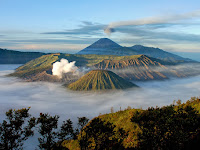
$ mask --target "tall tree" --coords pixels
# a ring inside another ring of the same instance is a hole
[[[140,112],[136,112],[133,116],[131,120],[131,121],[139,124],[141,129],[142,129],[142,133],[139,136],[140,141],[138,146],[142,149],[181,149],[184,147],[184,143],[188,141],[191,137],[192,136],[194,136],[199,128],[200,124],[200,117],[196,110],[190,106],[188,105],[182,104],[181,105],[179,101],[177,106],[170,105],[172,106],[167,106],[160,108],[150,108],[147,110]]]
[[[62,141],[68,139],[73,139],[75,135],[74,136],[73,122],[69,119],[65,121],[63,121],[63,123],[60,128],[60,132],[58,134],[58,138]]]
[[[116,131],[114,129],[115,127],[116,126],[109,122],[105,122],[98,118],[94,118],[86,128],[83,128],[82,132],[83,132],[81,137],[79,137],[79,144],[81,148],[81,150],[96,149],[94,150],[110,149],[114,149],[116,150],[121,149],[123,148],[121,144],[121,139],[116,138],[115,135]],[[121,133],[123,133],[122,131]]]
[[[78,117],[78,123],[79,131],[83,129],[84,126],[88,123],[89,119],[85,117]]]
[[[42,149],[51,150],[52,148],[56,143],[57,133],[56,129],[58,128],[58,120],[59,116],[55,115],[56,116],[50,116],[50,115],[46,113],[47,114],[40,113],[40,117],[37,120],[37,124],[39,124],[39,132],[42,137],[38,138],[39,144],[40,142],[39,146],[41,150]]]
[[[33,116],[31,119],[30,115],[31,116],[28,112],[30,108],[27,109],[25,108],[21,109],[15,110],[10,109],[7,113],[6,111],[6,119],[5,121],[4,119],[2,124],[0,124],[0,149],[10,150],[17,149],[23,149],[23,142],[28,139],[28,137],[33,135],[34,133],[35,132],[31,129],[35,126],[35,120],[36,120]]]
[[[71,139],[75,139],[73,140],[77,139],[77,135],[81,132],[84,126],[88,123],[89,119],[85,117],[78,117],[78,119],[77,128],[73,128],[73,122],[69,119],[65,121],[63,121],[63,123],[60,128],[60,132],[58,133],[58,137],[61,141]]]

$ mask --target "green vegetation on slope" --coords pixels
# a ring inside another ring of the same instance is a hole
[[[58,60],[58,56],[60,55],[53,54],[55,55],[50,54],[48,55],[44,55],[36,59],[30,61],[24,65],[19,67],[20,68],[17,68],[15,72],[9,75],[14,76],[15,76],[23,78],[25,78],[32,75],[45,71],[50,70],[48,69],[52,69],[52,64]]]
[[[151,150],[156,149],[178,150],[195,149],[196,146],[200,146],[200,113],[200,99],[195,97],[185,103],[181,104],[180,99],[175,106],[175,104],[161,107],[149,108],[147,110],[137,109],[127,109],[123,111],[119,111],[115,113],[105,114],[95,118],[88,123],[83,129],[79,135],[77,140],[70,140],[62,142],[62,146],[71,149],[72,146],[75,149],[91,149],[89,150],[98,149],[96,150],[105,149],[134,149],[138,150],[143,149],[147,149]]]
[[[91,71],[82,77],[77,81],[68,85],[68,89],[69,88],[72,90],[80,91],[95,90],[115,89],[124,89],[132,87],[137,87],[137,86],[128,81],[125,80],[114,73],[110,71],[102,70],[95,70]]]
[[[104,55],[86,55],[68,54],[64,54],[59,53],[55,54],[52,54],[44,55],[36,59],[30,61],[24,65],[18,68],[17,68],[15,72],[11,74],[11,76],[15,76],[25,78],[34,74],[35,74],[52,69],[52,64],[56,62],[56,61],[60,61],[62,58],[66,59],[71,62],[72,61],[76,61],[76,65],[79,67],[84,66],[92,66],[104,60],[104,59],[117,60],[129,59],[133,58],[137,58],[141,57],[141,55],[125,56]]]
[[[200,99],[195,97],[182,104],[180,100],[173,104],[168,106],[158,107],[151,107],[145,110],[139,109],[131,109],[129,106],[126,110],[98,116],[89,121],[86,117],[78,117],[78,121],[76,129],[73,126],[73,122],[69,119],[63,122],[59,128],[58,123],[59,115],[52,116],[46,113],[47,114],[40,113],[38,118],[32,117],[28,112],[30,108],[26,109],[26,108],[15,110],[10,109],[6,114],[6,118],[0,125],[0,149],[23,149],[23,145],[24,141],[34,134],[35,131],[40,134],[38,140],[40,149],[54,150],[58,149],[81,150],[102,150],[106,149],[113,150],[122,150],[126,149],[143,150],[192,150],[200,147]]]
[[[68,54],[64,54],[58,53],[56,54],[52,54],[44,55],[27,63],[20,67],[16,69],[15,73],[10,74],[11,76],[15,76],[26,79],[32,80],[36,81],[35,79],[46,81],[51,81],[41,76],[42,72],[46,73],[51,74],[52,67],[55,62],[59,61],[63,58],[68,60],[69,62],[76,61],[76,66],[81,67],[89,67],[92,69],[104,69],[111,70],[118,75],[123,78],[127,80],[137,80],[141,81],[152,80],[160,80],[167,79],[170,77],[184,77],[199,74],[198,70],[195,74],[195,69],[187,67],[187,69],[180,70],[176,70],[172,68],[164,66],[167,65],[173,65],[172,63],[168,63],[161,60],[145,56],[145,55],[120,56],[110,55],[88,55]],[[37,78],[32,79],[35,75]],[[49,77],[53,79],[53,76]],[[38,78],[38,74],[40,74]]]

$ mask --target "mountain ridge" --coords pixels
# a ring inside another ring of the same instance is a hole
[[[144,81],[149,80],[160,80],[167,79],[172,76],[175,77],[183,77],[187,76],[184,71],[180,73],[172,68],[162,64],[162,61],[148,57],[144,55],[120,56],[108,55],[88,55],[68,54],[62,54],[56,53],[58,54],[52,54],[44,55],[25,64],[16,69],[17,70],[13,73],[9,75],[19,77],[26,80],[33,81],[45,81],[44,76],[48,77],[46,81],[50,81],[52,76],[51,72],[52,68],[52,64],[59,60],[63,58],[68,60],[69,62],[76,61],[76,66],[80,68],[81,67],[86,67],[92,69],[101,69],[110,70],[117,74],[125,79],[130,80]],[[56,81],[53,77],[51,81]],[[193,73],[191,69],[189,72]],[[111,68],[115,65],[116,67]]]
[[[145,80],[159,80],[168,79],[170,75],[171,76],[184,77],[186,76],[184,74],[180,74],[179,72],[164,65],[156,59],[154,59],[145,55],[137,55],[137,57],[130,57],[124,56],[124,59],[118,60],[114,60],[116,59],[111,60],[105,59],[98,63],[94,65],[97,69],[111,70],[112,71],[125,79],[130,80],[136,80],[140,81]]]
[[[120,56],[131,55],[138,55],[142,54],[159,59],[161,59],[165,61],[177,63],[190,62],[197,62],[191,59],[182,57],[177,55],[163,50],[158,48],[144,46],[142,45],[135,45],[131,47],[125,47],[121,46],[115,42],[107,38],[102,38],[77,53],[78,54],[88,54],[107,55],[116,55]],[[110,43],[110,47],[109,44],[106,43]]]
[[[165,60],[170,61],[170,59],[179,60],[192,61],[194,61],[188,58],[185,58],[169,52],[163,50],[159,48],[151,47],[140,45],[135,45],[131,47],[129,48],[131,48],[137,52],[139,54],[144,54],[149,56],[152,57]]]
[[[12,50],[2,49],[0,47],[0,64],[23,64],[30,61],[43,55],[45,55],[45,53],[37,52],[24,52]]]
[[[185,58],[169,52],[163,50],[158,48],[150,47],[139,45],[135,45],[131,47],[125,47],[121,46],[115,42],[107,38],[102,38],[92,44],[84,49],[78,52],[77,54],[85,54],[90,55],[88,54],[103,55],[113,55],[122,56],[139,55],[143,54],[152,57],[159,59],[161,59],[164,61],[174,63],[186,63],[191,62],[195,63],[198,61],[194,61],[191,59]],[[46,54],[47,53],[35,52],[19,52],[21,51],[2,49],[0,47],[0,64],[23,64],[31,60],[39,57]]]

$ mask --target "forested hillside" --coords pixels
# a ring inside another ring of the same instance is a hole
[[[78,124],[74,127],[73,122],[69,119],[63,122],[59,128],[58,125],[59,115],[52,116],[48,114],[39,113],[39,118],[32,117],[29,113],[29,108],[25,108],[17,110],[9,110],[6,114],[6,118],[0,125],[0,149],[19,149],[23,148],[23,143],[37,131],[39,134],[38,140],[40,149],[54,150],[58,149],[81,150],[100,150],[107,149],[114,150],[133,149],[137,150],[146,149],[153,150],[157,149],[168,150],[193,150],[200,146],[200,98],[194,97],[184,103],[179,100],[170,105],[161,107],[150,107],[146,110],[142,109],[135,109],[128,106],[127,109],[114,112],[111,107],[111,113],[100,115],[94,118],[88,122],[89,119],[85,117],[78,118]]]
[[[23,52],[11,50],[3,49],[0,48],[0,64],[23,64],[34,59],[39,57],[43,55],[45,55],[45,53],[35,52]]]
[[[148,150],[159,149],[175,150],[186,149],[190,150],[194,149],[200,145],[200,98],[190,98],[192,99],[182,104],[180,100],[173,104],[168,106],[158,107],[151,107],[146,110],[138,109],[132,109],[129,107],[125,110],[99,116],[93,119],[83,128],[81,133],[79,133],[77,140],[69,140],[62,143],[64,147],[71,149],[99,149],[97,150],[106,149],[114,149],[112,150],[120,149],[134,149],[138,150],[143,149],[150,149]]]

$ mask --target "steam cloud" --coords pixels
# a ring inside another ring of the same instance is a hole
[[[147,18],[136,20],[123,21],[115,22],[110,23],[104,30],[105,33],[109,35],[114,32],[115,32],[115,28],[118,27],[125,26],[136,25],[134,26],[143,25],[162,24],[169,23],[174,23],[178,21],[189,19],[195,18],[196,17],[200,17],[200,10],[196,10],[198,11],[189,12],[189,13],[182,14],[170,16],[165,17],[167,16],[153,17]]]
[[[56,75],[60,78],[62,78],[62,74],[64,73],[73,72],[73,73],[78,72],[78,68],[79,67],[75,66],[76,61],[70,62],[66,59],[61,59],[60,62],[56,62],[53,64],[53,68],[52,71],[53,75]]]

